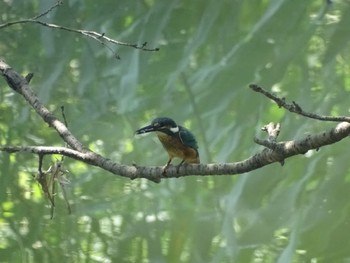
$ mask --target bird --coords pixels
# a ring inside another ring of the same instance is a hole
[[[167,152],[169,156],[168,161],[164,167],[163,174],[166,174],[166,171],[175,157],[179,158],[182,160],[177,167],[177,174],[180,168],[183,163],[195,164],[199,164],[200,161],[197,142],[193,134],[189,130],[182,126],[176,124],[176,123],[173,119],[166,117],[158,117],[153,120],[150,125],[143,127],[139,129],[134,133],[138,135],[151,132],[155,132],[157,135],[164,148]]]

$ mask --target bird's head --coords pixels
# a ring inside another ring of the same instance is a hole
[[[134,133],[138,134],[142,134],[152,132],[160,132],[164,133],[168,135],[172,135],[178,133],[179,131],[179,127],[175,122],[175,121],[169,118],[165,117],[160,117],[153,120],[150,125],[144,127],[139,129]]]

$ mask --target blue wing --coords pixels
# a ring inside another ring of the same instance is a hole
[[[179,127],[179,131],[178,134],[179,138],[183,144],[196,150],[198,149],[198,148],[197,142],[193,134],[187,129],[181,126],[177,126]]]

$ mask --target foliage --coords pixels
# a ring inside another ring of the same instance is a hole
[[[146,52],[126,47],[116,48],[121,60],[114,59],[112,53],[95,41],[76,34],[29,24],[23,24],[1,29],[0,54],[9,64],[26,73],[36,73],[31,83],[45,104],[59,117],[61,104],[65,106],[69,129],[92,149],[118,162],[127,164],[158,165],[165,163],[167,157],[154,137],[135,138],[133,132],[156,116],[169,116],[190,129],[197,137],[202,162],[233,162],[247,158],[261,147],[253,143],[254,136],[264,136],[258,130],[269,121],[280,122],[282,126],[280,139],[287,140],[328,128],[334,125],[306,119],[286,112],[263,97],[251,92],[247,87],[249,83],[256,83],[300,104],[304,109],[322,114],[346,115],[350,111],[346,101],[350,89],[349,38],[350,4],[344,1],[290,1],[286,0],[260,1],[143,1],[91,1],[75,0],[66,2],[42,19],[48,22],[76,28],[98,31],[120,41],[141,44],[147,41],[147,46],[160,48],[159,52]],[[23,154],[9,155],[0,152],[0,262],[270,262],[345,262],[350,260],[347,231],[350,223],[350,176],[348,164],[349,148],[346,141],[342,142],[299,157],[288,159],[283,167],[276,164],[250,173],[237,176],[171,179],[157,185],[142,180],[128,181],[68,159],[63,161],[72,185],[67,189],[73,212],[68,216],[63,198],[56,198],[57,209],[51,221],[48,201],[33,178],[38,166],[38,157]],[[1,79],[0,102],[0,145],[63,145],[60,139]],[[21,1],[0,1],[1,23],[36,16],[55,2],[45,0]],[[59,156],[44,159],[46,170]]]

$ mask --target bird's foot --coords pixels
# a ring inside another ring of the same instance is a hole
[[[176,169],[177,174],[179,174],[180,167],[184,164],[185,160],[182,160],[179,164]]]
[[[166,176],[167,169],[169,168],[170,164],[166,164],[163,168],[162,176],[163,175],[164,176]]]

